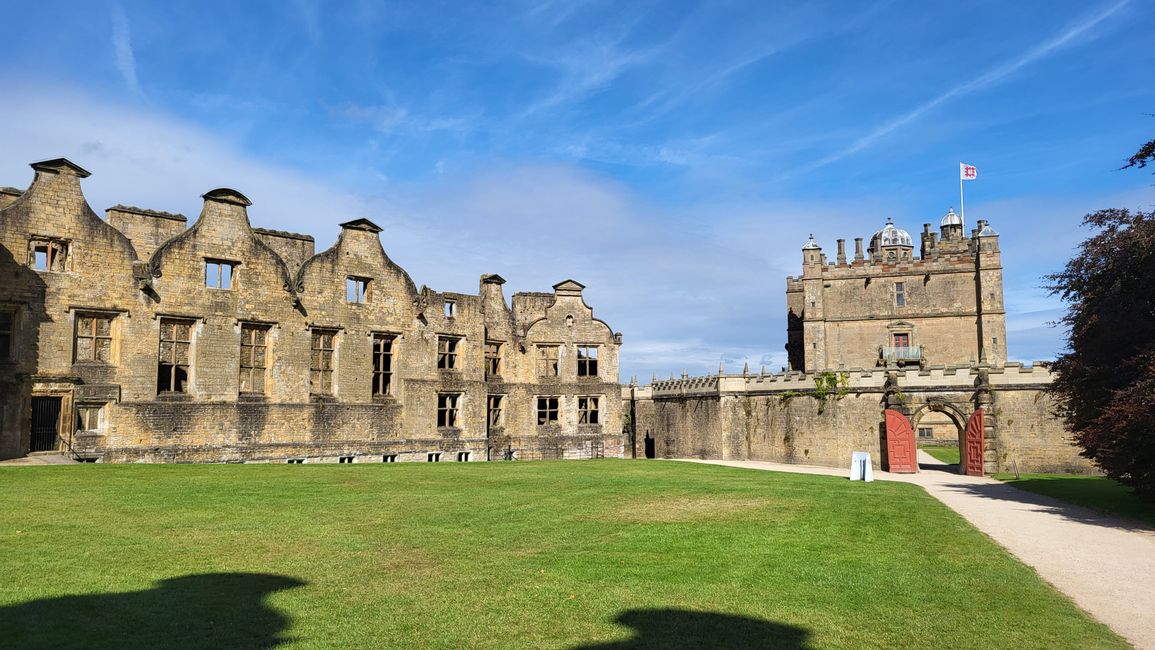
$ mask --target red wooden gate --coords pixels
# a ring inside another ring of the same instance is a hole
[[[892,409],[885,409],[885,416],[888,471],[894,473],[914,473],[918,472],[917,453],[914,431],[907,417],[900,412]]]
[[[963,466],[966,475],[977,476],[982,476],[984,472],[984,413],[982,408],[975,411],[969,419],[965,430],[964,441],[964,453]]]

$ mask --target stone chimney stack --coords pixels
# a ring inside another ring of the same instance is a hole
[[[837,265],[846,265],[845,243],[845,239],[837,239]]]
[[[859,262],[863,261],[863,238],[857,237],[855,240],[855,250],[854,261]]]

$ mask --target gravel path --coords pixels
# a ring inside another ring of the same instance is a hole
[[[950,472],[945,465],[921,451],[919,474],[892,474],[876,471],[875,478],[918,484],[1037,572],[1040,576],[1101,622],[1139,648],[1155,650],[1155,531],[1132,521],[1112,517],[1040,495],[1026,492],[987,477],[967,477]],[[691,461],[755,469],[848,477],[849,469],[838,469],[754,461]]]

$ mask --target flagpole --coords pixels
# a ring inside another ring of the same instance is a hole
[[[960,184],[960,220],[962,223],[964,232],[965,234],[965,207],[963,191],[963,175],[961,172],[962,163],[960,163],[959,186]]]

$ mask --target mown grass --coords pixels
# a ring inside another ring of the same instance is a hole
[[[345,465],[20,467],[0,469],[0,628],[11,647],[219,648],[224,647],[439,647],[443,648],[694,647],[877,648],[952,646],[1038,648],[1126,647],[1125,643],[1042,582],[1035,574],[916,486],[894,482],[854,483],[838,478],[773,473],[682,463],[605,460],[581,462]]]
[[[919,447],[936,459],[949,465],[959,465],[961,456],[958,446],[948,446],[944,447],[934,446]]]
[[[1131,489],[1109,478],[1098,476],[1084,476],[1049,474],[1022,474],[1017,478],[1012,474],[996,474],[996,478],[1020,489],[1047,496],[1109,514],[1132,518],[1155,527],[1155,503],[1143,501],[1136,497]]]

